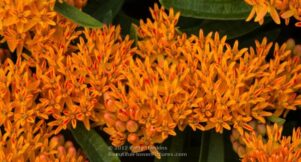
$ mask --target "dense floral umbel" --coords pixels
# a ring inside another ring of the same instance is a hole
[[[114,146],[119,146],[127,142],[132,143],[132,151],[136,152],[150,150],[156,157],[161,157],[154,145],[162,142],[170,135],[176,135],[175,129],[184,130],[186,126],[204,131],[215,128],[216,132],[223,132],[223,129],[231,129],[232,124],[242,135],[245,129],[252,130],[248,122],[254,119],[265,124],[265,117],[273,115],[279,116],[301,104],[301,96],[296,93],[301,87],[301,71],[300,58],[291,56],[290,51],[286,50],[286,45],[275,45],[272,58],[268,60],[267,56],[273,44],[264,39],[261,43],[257,41],[255,48],[245,49],[239,49],[236,41],[232,48],[226,41],[226,37],[219,38],[218,33],[205,35],[201,30],[198,36],[193,35],[189,37],[177,31],[176,26],[179,16],[171,8],[168,14],[156,5],[151,11],[154,21],[149,19],[145,22],[141,21],[136,28],[138,35],[137,47],[132,47],[132,42],[127,36],[122,40],[119,26],[105,26],[101,29],[85,29],[58,15],[52,11],[52,1],[19,1],[0,0],[10,5],[1,6],[0,10],[5,16],[1,18],[0,34],[8,44],[11,51],[17,50],[17,55],[14,61],[9,58],[0,62],[0,104],[1,150],[7,150],[0,154],[0,158],[10,161],[18,160],[25,161],[43,160],[53,155],[47,141],[53,135],[68,127],[76,127],[78,121],[82,121],[87,129],[91,129],[91,124],[104,126],[104,131],[108,133]],[[12,8],[19,6],[30,13],[35,11],[26,5],[33,6],[37,5],[43,7],[37,13],[44,11],[51,17],[27,27],[25,22],[30,21],[31,17],[26,17],[19,22],[10,20]],[[42,143],[29,144],[32,138],[45,142],[43,146],[48,151],[47,155],[34,153],[41,150]],[[15,44],[17,38],[23,41]],[[7,159],[3,156],[11,152]],[[24,38],[15,34],[24,34]],[[23,28],[16,27],[23,23]],[[27,132],[37,132],[32,135]]]
[[[301,27],[301,1],[299,0],[245,0],[245,2],[249,5],[253,7],[252,10],[247,19],[247,21],[250,21],[254,16],[255,18],[254,22],[258,22],[262,25],[264,21],[264,17],[269,13],[275,23],[280,24],[281,22],[280,18],[284,19],[285,20],[285,24],[288,24],[291,18],[293,17],[298,21],[295,25],[299,27]]]
[[[38,162],[42,161],[49,162],[59,161],[61,162],[65,161],[76,162],[84,162],[86,158],[80,152],[76,150],[71,141],[64,142],[64,137],[60,135],[58,136],[53,136],[53,133],[50,131],[52,127],[48,127],[44,121],[40,121],[34,124],[26,124],[26,126],[21,127],[17,127],[8,121],[5,125],[5,132],[0,131],[0,161],[15,162],[15,161],[22,162],[28,162],[26,161]]]
[[[126,80],[110,90],[105,96],[106,110],[104,117],[107,124],[106,132],[110,134],[113,145],[118,146],[123,144],[127,141],[133,145],[132,151],[142,151],[149,148],[152,153],[159,156],[153,145],[162,142],[170,135],[175,135],[176,126],[182,131],[188,125],[194,130],[198,129],[203,131],[215,128],[217,132],[223,132],[223,129],[231,129],[232,124],[242,135],[245,130],[253,130],[249,123],[253,118],[265,124],[265,117],[273,115],[278,116],[289,110],[295,110],[297,105],[301,105],[301,96],[295,92],[301,87],[301,71],[300,58],[291,56],[290,51],[286,50],[286,45],[275,45],[272,59],[267,60],[267,56],[272,47],[272,43],[268,43],[266,39],[261,42],[256,41],[256,47],[248,49],[239,49],[236,41],[233,47],[226,43],[226,37],[220,38],[218,33],[205,35],[201,30],[199,36],[192,35],[188,39],[186,34],[178,33],[175,26],[179,16],[171,9],[168,16],[161,7],[156,6],[151,11],[154,21],[140,22],[140,26],[136,27],[138,32],[137,51],[138,56],[131,60],[129,66],[123,70]]]
[[[245,141],[247,148],[247,152],[243,157],[242,162],[299,162],[301,158],[301,138],[300,134],[301,132],[301,128],[294,129],[292,135],[287,137],[281,136],[282,132],[282,127],[275,124],[272,126],[267,126],[267,141],[264,141],[262,135],[250,134],[245,134],[243,140]]]
[[[21,54],[24,46],[25,47],[29,48],[27,44],[37,37],[41,39],[45,39],[49,33],[53,32],[56,26],[59,21],[55,21],[61,16],[54,11],[54,7],[56,0],[0,0],[0,33],[4,38],[1,42],[6,41],[11,52],[17,50],[17,54]],[[87,2],[87,0],[64,0],[66,2],[79,8],[82,8]],[[40,37],[42,34],[42,38]]]

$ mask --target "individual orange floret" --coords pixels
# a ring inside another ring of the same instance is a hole
[[[263,162],[271,161],[276,162],[281,162],[300,161],[301,157],[301,150],[300,146],[301,142],[301,138],[300,133],[301,133],[301,129],[299,128],[293,130],[292,136],[285,137],[281,136],[282,132],[282,126],[279,126],[275,123],[274,126],[267,126],[267,141],[263,140],[263,137],[254,133],[245,134],[243,138],[246,144],[247,148],[246,152],[242,158],[242,162],[250,162],[254,161]]]

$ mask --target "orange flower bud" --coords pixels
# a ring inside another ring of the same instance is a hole
[[[65,146],[66,149],[69,149],[70,147],[74,147],[73,143],[70,141],[66,141]]]
[[[299,44],[297,45],[296,45],[293,51],[293,53],[296,57],[297,56],[301,57],[301,45]]]
[[[65,147],[64,146],[60,146],[57,148],[59,155],[65,155],[66,153]]]
[[[62,146],[65,142],[65,140],[63,135],[61,134],[57,135],[57,136],[59,140],[58,139],[59,144],[57,145]]]
[[[124,132],[126,129],[126,124],[123,122],[118,120],[117,122],[116,120],[115,126],[116,130],[120,132]]]
[[[239,139],[240,135],[241,134],[237,131],[239,130],[233,129],[232,130],[231,138],[232,136],[234,141],[235,140]]]
[[[117,114],[117,118],[120,119],[120,120],[125,122],[129,120],[129,116],[127,114],[124,110],[119,110]]]
[[[136,143],[137,142],[139,137],[134,133],[130,133],[127,138],[128,142],[132,144]]]
[[[265,134],[266,136],[267,129],[266,131],[266,126],[263,124],[258,124],[257,127],[257,131],[259,134],[264,136]]]
[[[241,146],[238,147],[237,154],[240,156],[238,157],[243,157],[243,156],[246,152],[246,148],[241,145]]]
[[[106,112],[104,115],[104,119],[106,123],[106,124],[111,126],[115,124],[116,120],[116,119],[115,115],[114,115],[110,113]]]
[[[50,147],[53,148],[58,146],[59,144],[59,137],[57,136],[55,136],[51,138],[50,143]]]
[[[126,123],[126,127],[129,132],[136,132],[138,129],[138,125],[135,121],[131,120],[130,120]]]
[[[296,44],[295,45],[295,40],[291,38],[289,38],[286,43],[287,44],[286,49],[289,50],[293,50]]]
[[[68,155],[71,156],[71,157],[76,155],[76,151],[75,147],[71,146],[73,147],[69,147],[68,150]]]
[[[47,161],[47,156],[44,154],[43,154],[38,157],[40,161]]]
[[[234,151],[237,153],[238,149],[240,146],[239,142],[234,142],[232,145]]]

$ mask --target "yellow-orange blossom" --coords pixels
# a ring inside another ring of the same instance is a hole
[[[101,29],[92,29],[76,30],[78,26],[53,12],[53,1],[49,1],[49,5],[45,1],[46,19],[27,28],[26,21],[16,22],[9,25],[3,22],[9,21],[10,8],[0,8],[0,13],[6,13],[0,19],[0,33],[13,51],[17,48],[17,62],[7,59],[1,66],[0,71],[1,111],[0,125],[5,131],[1,132],[0,157],[4,159],[7,151],[12,153],[6,161],[16,160],[25,161],[44,156],[43,150],[50,149],[46,140],[69,126],[76,127],[77,121],[82,121],[89,130],[91,120],[94,125],[105,125],[104,131],[108,133],[114,146],[121,146],[127,141],[132,144],[132,151],[142,151],[148,149],[158,157],[160,156],[154,145],[162,142],[170,135],[176,135],[175,130],[177,126],[182,131],[186,126],[204,131],[215,128],[217,132],[221,132],[225,129],[230,129],[232,125],[242,133],[244,129],[251,129],[247,123],[254,118],[264,123],[266,116],[274,115],[279,116],[301,104],[301,97],[295,92],[301,88],[300,71],[300,58],[291,56],[289,51],[285,51],[285,45],[275,45],[274,57],[267,62],[266,57],[272,46],[265,38],[261,43],[256,41],[256,47],[248,49],[239,49],[236,41],[232,48],[226,41],[226,37],[219,38],[218,33],[205,35],[201,30],[199,36],[182,34],[178,33],[176,29],[179,13],[175,14],[171,8],[168,15],[164,10],[156,5],[151,11],[154,22],[149,19],[145,22],[141,21],[136,28],[139,38],[136,47],[132,47],[132,41],[127,37],[123,40],[120,35],[120,27],[106,26]],[[39,1],[16,1],[13,5],[17,4],[27,10],[27,6],[38,5]],[[39,142],[33,143],[27,130],[41,128],[36,137]],[[19,23],[23,24],[24,28],[16,29]],[[14,147],[14,141],[18,141],[18,147]],[[31,53],[30,57],[23,48]],[[13,33],[20,33],[21,38]],[[30,5],[25,2],[33,2]],[[28,147],[31,143],[34,147]]]

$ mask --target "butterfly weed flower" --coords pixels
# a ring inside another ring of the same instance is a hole
[[[297,21],[295,25],[299,28],[301,26],[300,21],[301,21],[300,12],[300,6],[301,2],[298,0],[245,0],[245,1],[248,5],[252,6],[252,9],[246,21],[249,21],[255,17],[254,21],[260,23],[258,24],[263,24],[264,20],[264,17],[269,13],[273,20],[276,24],[280,24],[281,22],[280,18],[281,18],[285,20],[285,24],[288,25],[290,20],[293,16]]]
[[[267,140],[263,140],[263,136],[253,133],[249,133],[242,137],[245,142],[247,149],[246,153],[242,157],[242,162],[257,161],[261,162],[268,161],[274,161],[278,162],[287,161],[297,161],[301,159],[300,150],[301,152],[300,145],[300,128],[294,129],[292,135],[293,136],[282,136],[282,126],[275,124],[272,126],[267,126]]]

